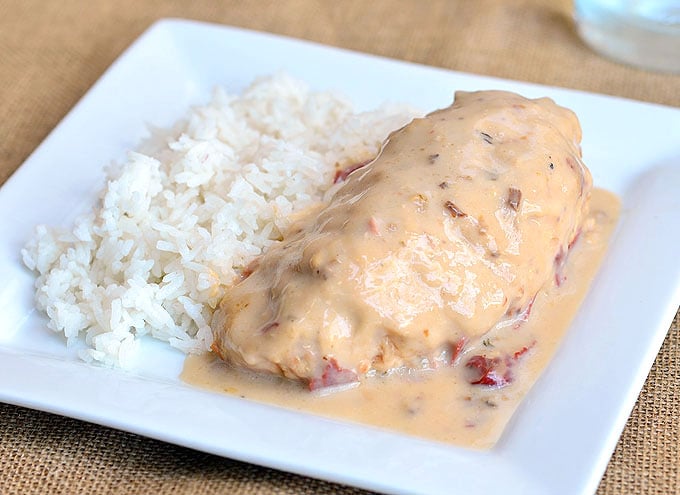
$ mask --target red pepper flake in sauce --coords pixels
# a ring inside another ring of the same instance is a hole
[[[264,333],[268,333],[270,331],[276,328],[280,325],[278,322],[271,322],[261,328],[260,332],[264,334]]]
[[[452,217],[456,218],[465,217],[468,215],[461,210],[451,201],[447,200],[444,205],[447,210],[448,210]]]
[[[571,250],[578,240],[582,232],[582,230],[583,229],[579,228],[574,236],[568,245],[568,250]]]
[[[373,160],[371,159],[349,166],[343,169],[340,169],[336,171],[333,182],[335,184],[339,182],[343,181],[353,172],[369,164]]]
[[[324,388],[338,385],[342,385],[357,382],[358,378],[355,372],[351,370],[341,368],[338,364],[335,358],[329,358],[325,368],[321,376],[310,380],[309,383],[309,387],[310,391],[318,390]]]
[[[509,384],[512,379],[509,368],[505,366],[504,360],[499,357],[489,358],[482,355],[471,356],[465,365],[468,368],[473,369],[477,376],[470,380],[470,384],[477,385],[485,385],[500,388]]]
[[[577,242],[581,234],[581,229],[579,228],[569,243],[566,251],[561,247],[554,259],[555,281],[556,286],[560,287],[565,282],[567,278],[564,272],[569,252]]]
[[[555,283],[558,288],[565,282],[567,278],[564,272],[564,268],[566,263],[567,253],[561,246],[559,251],[555,257],[554,261],[555,279]]]
[[[516,362],[530,350],[537,343],[534,340],[532,343],[511,354],[507,354],[490,358],[484,355],[476,355],[471,357],[464,366],[469,369],[473,370],[475,374],[472,378],[469,383],[475,385],[484,385],[496,388],[501,388],[511,383],[514,378],[512,372],[512,368]]]
[[[442,189],[446,189],[450,186],[448,182],[445,181],[438,184],[438,187]]]
[[[450,361],[453,365],[457,359],[461,354],[464,348],[467,341],[465,337],[461,337],[456,343],[455,345],[451,345],[451,357]]]
[[[534,303],[536,299],[536,294],[531,300],[525,309],[517,319],[516,323],[513,325],[513,329],[517,329],[521,327],[522,324],[528,321],[531,314]]]
[[[529,350],[533,345],[532,343],[532,346],[525,346],[521,349],[513,354],[513,358],[516,360],[527,352],[529,351]]]
[[[259,263],[259,258],[257,258],[251,262],[242,270],[241,275],[241,280],[244,280],[250,276],[255,270],[258,267]]]

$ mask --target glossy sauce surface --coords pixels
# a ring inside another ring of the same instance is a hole
[[[495,328],[512,328],[527,319],[538,291],[547,283],[560,279],[569,248],[585,227],[592,181],[580,155],[580,128],[576,115],[546,98],[532,100],[503,91],[457,93],[453,105],[416,120],[391,135],[378,158],[350,174],[325,207],[296,224],[281,242],[258,259],[246,279],[227,291],[213,319],[214,352],[227,361],[248,369],[301,380],[314,389],[354,382],[373,375],[437,367],[455,362],[474,340]],[[492,376],[481,376],[483,382],[495,381]],[[479,361],[480,371],[489,365]]]
[[[609,193],[592,189],[592,179],[581,159],[579,122],[574,114],[546,98],[531,100],[505,91],[458,93],[452,106],[432,113],[391,134],[377,159],[346,174],[328,204],[297,222],[283,240],[258,259],[240,283],[228,290],[213,319],[214,355],[188,358],[182,378],[192,384],[290,408],[361,422],[473,448],[487,448],[495,443],[513,411],[540,374],[572,319],[601,260],[618,217],[619,201]]]
[[[497,441],[510,417],[549,361],[575,314],[606,251],[608,241],[616,225],[620,207],[619,200],[611,193],[596,189],[593,193],[587,223],[590,227],[582,233],[569,255],[559,287],[554,280],[540,290],[533,305],[530,318],[517,328],[497,328],[469,342],[453,366],[440,366],[435,369],[392,373],[386,376],[365,377],[359,386],[330,394],[312,393],[300,382],[246,371],[234,367],[210,354],[188,357],[181,378],[188,383],[215,391],[287,408],[375,426],[466,447],[481,449],[489,448]],[[496,356],[513,355],[513,361],[510,367],[511,381],[500,388],[469,383],[478,376],[478,370],[464,365],[471,357],[484,355],[488,360]],[[514,360],[514,353],[526,347],[527,351]]]

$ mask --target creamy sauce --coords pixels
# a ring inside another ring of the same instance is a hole
[[[521,324],[530,313],[536,295],[546,283],[563,278],[563,263],[573,242],[587,226],[585,219],[593,181],[580,156],[580,129],[576,115],[546,98],[531,100],[503,91],[457,93],[453,106],[432,113],[391,134],[378,158],[350,174],[325,207],[295,225],[282,241],[258,259],[249,277],[227,291],[212,321],[215,353],[225,360],[248,369],[301,380],[314,389],[354,382],[370,375],[436,367],[459,360],[461,351],[469,351],[470,344],[496,327],[506,329]],[[496,385],[507,380],[506,370],[485,371],[479,380]],[[493,358],[497,369],[524,346]],[[478,359],[480,372],[490,364]]]
[[[339,176],[343,181],[328,203],[294,224],[283,240],[257,260],[241,282],[228,290],[213,318],[214,355],[187,358],[183,379],[199,386],[296,409],[369,424],[473,448],[487,448],[495,443],[514,410],[547,364],[576,311],[601,260],[618,216],[619,200],[604,191],[592,191],[592,179],[580,156],[580,127],[574,114],[548,99],[529,100],[507,92],[487,91],[457,94],[453,105],[424,117],[393,133],[374,162]]]
[[[237,370],[211,354],[187,357],[181,378],[188,383],[214,391],[281,406],[287,408],[376,426],[430,439],[478,449],[489,448],[496,442],[514,411],[547,364],[574,316],[606,251],[608,240],[616,225],[619,212],[619,200],[611,193],[596,189],[592,196],[589,217],[592,227],[582,234],[569,255],[564,272],[564,279],[559,286],[553,282],[539,291],[529,319],[516,329],[494,329],[465,349],[455,366],[442,366],[432,370],[413,371],[365,378],[358,387],[329,394],[312,393],[298,382]],[[471,369],[463,365],[468,357],[481,354],[489,356],[502,349],[518,350],[526,346],[532,346],[512,367],[513,381],[501,388],[469,384]]]

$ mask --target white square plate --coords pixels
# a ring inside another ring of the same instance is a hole
[[[593,493],[680,301],[680,265],[677,261],[680,227],[680,110],[598,95],[464,74],[379,58],[265,34],[186,21],[165,20],[152,26],[103,76],[0,191],[0,397],[2,401],[66,415],[221,455],[298,473],[385,492],[450,493],[454,486],[459,492],[519,494]],[[427,110],[449,105],[454,90],[507,89],[530,97],[549,96],[579,114],[584,132],[583,151],[597,185],[618,193],[623,199],[623,215],[607,257],[586,300],[551,364],[521,405],[499,443],[488,452],[476,452],[364,426],[320,418],[198,390],[178,381],[184,356],[164,345],[144,343],[144,367],[132,373],[86,365],[66,349],[61,338],[46,329],[44,317],[33,309],[33,275],[21,264],[19,252],[36,224],[66,225],[93,204],[104,177],[102,166],[120,159],[144,137],[147,125],[168,126],[183,115],[190,105],[207,101],[214,85],[238,92],[256,77],[281,70],[308,82],[316,90],[336,90],[349,96],[361,110],[371,108],[386,100],[406,102]]]

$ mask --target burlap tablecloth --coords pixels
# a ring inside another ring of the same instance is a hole
[[[122,51],[155,20],[164,17],[191,18],[283,34],[352,49],[457,70],[606,93],[680,107],[680,76],[649,73],[613,63],[595,55],[577,38],[570,17],[570,2],[543,0],[374,1],[354,0],[332,1],[291,0],[235,1],[82,1],[0,0],[0,185],[4,182]],[[0,494],[59,493],[247,493],[364,493],[357,490],[225,459],[94,425],[0,403]],[[677,315],[599,487],[598,494],[680,494],[680,324]]]

